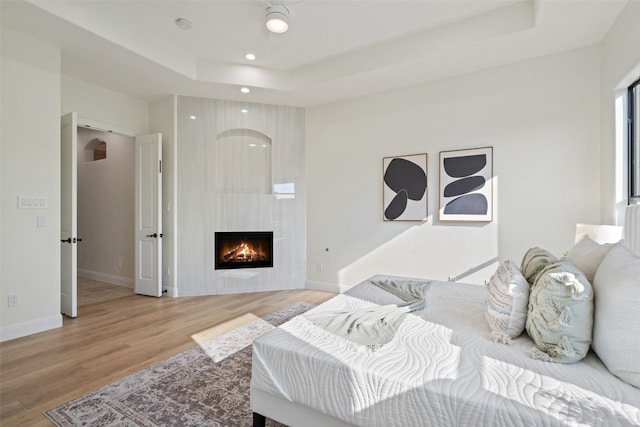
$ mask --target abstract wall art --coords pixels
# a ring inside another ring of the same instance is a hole
[[[427,154],[409,155],[383,158],[383,220],[388,221],[423,221],[427,219]]]
[[[484,147],[473,149],[440,152],[440,191],[439,220],[444,221],[459,221],[492,222],[492,203],[493,193],[492,188],[493,168],[492,161],[493,147]]]

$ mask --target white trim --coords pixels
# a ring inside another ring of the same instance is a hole
[[[94,280],[107,283],[134,289],[134,283],[133,279],[113,275],[92,271],[78,268],[77,273],[78,277]]]
[[[169,297],[177,297],[179,296],[178,289],[177,287],[170,287],[164,286],[162,287],[163,291],[163,295],[165,295]],[[166,291],[166,294],[164,294],[164,291]]]
[[[352,286],[322,282],[315,281],[311,281],[307,280],[305,283],[305,288],[320,291],[336,293],[343,293],[352,287]]]
[[[127,136],[134,137],[139,133],[133,130],[116,126],[102,122],[97,121],[80,116],[77,116],[77,126],[80,127],[112,133],[115,133]]]
[[[58,314],[53,316],[40,318],[17,324],[6,326],[0,328],[0,342],[2,342],[45,331],[61,327],[63,326],[62,315]]]

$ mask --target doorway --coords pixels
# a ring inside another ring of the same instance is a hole
[[[102,216],[102,220],[83,228],[98,249],[98,254],[111,261],[115,260],[116,272],[124,270],[127,251],[126,236],[133,236],[134,255],[133,260],[134,270],[133,285],[134,293],[158,297],[162,296],[162,143],[161,133],[133,136],[132,132],[113,132],[78,119],[77,114],[72,112],[61,117],[61,254],[61,312],[70,317],[77,317],[78,245],[85,240],[78,236],[78,179],[79,165],[90,164],[99,171],[83,177],[82,185],[87,184],[83,205],[92,211],[91,215],[83,214],[83,219],[93,221],[92,216]],[[130,141],[118,139],[124,146],[133,147],[133,156],[129,150],[128,159],[133,160],[133,175],[128,180],[118,164],[114,166],[118,178],[124,177],[124,184],[120,191],[114,191],[110,188],[98,188],[98,184],[113,178],[103,174],[111,151],[105,137],[110,134],[119,134],[133,139],[133,146]],[[103,240],[112,238],[112,234],[123,236],[124,245],[120,251],[104,250],[105,244]],[[123,212],[126,218],[122,221],[122,215],[116,218],[119,234],[106,228],[104,218],[114,217],[116,212]],[[132,187],[134,194],[132,210],[117,204],[121,192],[126,199]],[[120,277],[109,273],[93,272],[103,279],[111,279]],[[81,135],[79,128],[92,128],[92,132]],[[132,217],[133,227],[124,226]],[[95,255],[99,264],[103,259]],[[98,211],[94,210],[96,205],[102,208]],[[103,228],[109,230],[105,236]],[[81,143],[77,143],[80,135]]]
[[[77,131],[77,217],[78,237],[82,239],[77,246],[78,253],[77,270],[78,277],[130,288],[133,294],[135,267],[134,215],[135,215],[134,137],[92,128],[85,125],[78,125]],[[78,287],[91,282],[79,280]],[[84,305],[79,293],[78,306]]]

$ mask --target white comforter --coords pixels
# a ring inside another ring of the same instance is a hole
[[[360,350],[330,337],[327,332],[301,318],[296,318],[254,341],[251,387],[314,409],[355,425],[366,426],[469,426],[640,425],[640,390],[612,376],[593,352],[579,363],[568,365],[533,360],[527,354],[533,342],[524,334],[509,346],[492,342],[484,314],[485,291],[482,286],[433,281],[427,294],[425,309],[407,316],[393,341],[374,352]],[[339,295],[312,310],[316,311],[363,307],[399,301],[381,289],[364,282],[343,295]],[[374,276],[383,280],[387,276]]]

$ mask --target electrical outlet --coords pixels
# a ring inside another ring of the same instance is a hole
[[[14,307],[19,305],[20,301],[19,296],[16,294],[9,294],[8,297],[8,307]]]

